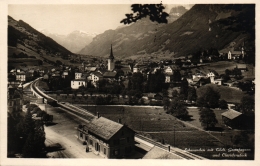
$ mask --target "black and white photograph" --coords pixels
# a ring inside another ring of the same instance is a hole
[[[257,98],[255,88],[257,57],[256,59],[257,6],[256,1],[219,2],[173,1],[150,1],[94,2],[70,3],[66,1],[42,3],[40,1],[25,3],[21,1],[7,2],[3,28],[6,32],[4,39],[5,55],[7,62],[3,59],[1,70],[4,74],[1,83],[4,88],[1,97],[5,98],[1,114],[6,123],[1,122],[2,134],[6,141],[1,149],[1,157],[8,161],[2,165],[23,165],[19,160],[28,160],[32,162],[26,165],[43,165],[54,160],[69,164],[71,160],[66,159],[91,159],[92,165],[105,164],[111,161],[139,161],[143,164],[147,161],[165,161],[172,166],[177,161],[196,160],[232,161],[241,162],[247,160],[252,164],[256,164],[256,132],[257,123],[255,102]],[[32,163],[34,159],[41,159],[41,163]]]

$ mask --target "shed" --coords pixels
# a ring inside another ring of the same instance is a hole
[[[232,128],[238,128],[242,127],[243,119],[243,114],[239,112],[232,109],[229,110],[221,114],[222,116],[222,122],[226,125]]]

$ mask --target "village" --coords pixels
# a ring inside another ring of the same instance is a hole
[[[144,57],[134,60],[129,59],[118,60],[114,57],[112,44],[109,55],[107,59],[96,57],[85,61],[80,55],[69,56],[73,62],[78,62],[77,65],[65,65],[60,61],[56,63],[54,67],[43,67],[49,62],[44,60],[43,65],[28,68],[24,66],[11,69],[8,74],[8,112],[18,111],[20,106],[24,111],[31,110],[34,119],[51,123],[55,122],[55,116],[47,113],[46,105],[57,107],[78,111],[87,110],[88,123],[78,124],[76,138],[81,141],[86,148],[86,153],[92,149],[93,153],[104,158],[122,158],[133,156],[136,152],[136,135],[138,135],[140,149],[146,149],[147,153],[143,158],[155,158],[151,149],[147,148],[147,144],[141,146],[140,140],[146,139],[157,140],[161,146],[166,144],[183,149],[185,145],[175,145],[175,132],[176,120],[181,121],[177,124],[188,130],[193,127],[208,133],[213,130],[213,137],[221,143],[225,142],[225,148],[232,144],[232,147],[251,146],[245,142],[251,142],[252,133],[248,133],[250,138],[241,144],[242,139],[239,134],[236,139],[231,137],[227,139],[222,136],[222,132],[231,135],[238,133],[243,130],[254,131],[254,101],[255,85],[254,66],[247,64],[248,55],[251,50],[246,51],[243,46],[234,52],[234,48],[218,51],[213,49],[192,54],[182,58],[172,59],[160,59],[151,57]],[[135,114],[131,107],[135,110],[145,108],[145,115],[150,117],[156,111],[155,121],[145,122],[144,114],[138,118],[138,122],[131,118]],[[157,133],[157,130],[166,131],[169,126],[174,130],[174,143],[172,138],[166,139],[170,134],[164,133],[165,137],[152,135],[152,131]],[[39,96],[35,98],[36,93],[30,89],[37,78],[36,88],[48,97]],[[200,152],[194,154],[208,158],[213,158],[214,154],[204,154]],[[152,129],[146,126],[151,123],[159,124]],[[179,158],[178,155],[168,154],[168,158]],[[211,109],[212,115],[200,113]],[[85,118],[78,113],[72,113],[77,118]],[[160,120],[160,115],[167,119]],[[200,145],[192,145],[195,149]],[[46,100],[52,97],[52,102]],[[152,149],[158,151],[158,147]],[[53,104],[53,100],[58,103]]]

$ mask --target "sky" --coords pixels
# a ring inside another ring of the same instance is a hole
[[[34,28],[40,31],[44,30],[49,32],[62,35],[66,35],[76,30],[79,30],[90,33],[95,33],[99,34],[109,29],[115,29],[119,26],[125,25],[119,22],[125,18],[125,13],[131,13],[131,4],[67,4],[37,4],[8,4],[8,15],[12,17],[16,20],[22,20],[30,25]],[[172,7],[180,5],[174,4],[165,4],[167,13]],[[186,3],[185,7],[189,9],[192,5]]]

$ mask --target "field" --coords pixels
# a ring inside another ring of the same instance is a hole
[[[245,93],[237,89],[229,87],[216,85],[214,84],[208,84],[206,85],[201,87],[197,89],[197,95],[198,97],[202,96],[205,91],[207,87],[211,87],[215,90],[219,92],[221,96],[220,99],[223,99],[227,101],[227,102],[236,103],[240,103],[241,99],[245,94]]]
[[[141,133],[157,141],[162,142],[162,138],[166,144],[170,144],[183,149],[188,148],[192,149],[207,148],[212,148],[225,147],[225,145],[220,142],[215,138],[208,134],[208,133],[186,125],[179,120],[172,116],[168,114],[166,114],[163,108],[157,107],[139,107],[131,106],[127,107],[117,106],[89,106],[84,108],[93,113],[99,112],[100,115],[114,121],[118,121],[118,119],[121,119],[121,123],[125,124],[136,131],[136,132]],[[213,153],[207,153],[193,152],[195,153],[208,158],[212,158]]]
[[[202,128],[199,121],[199,116],[197,111],[194,107],[188,110],[191,117],[190,121],[183,122],[168,114],[160,107],[156,107],[120,106],[80,106],[97,115],[97,112],[102,116],[117,122],[120,118],[122,123],[133,129],[138,133],[140,133],[150,138],[159,142],[163,140],[165,144],[170,144],[179,148],[183,149],[187,148],[188,149],[205,149],[205,150],[213,148],[214,150],[209,152],[193,151],[191,152],[207,158],[214,159],[228,159],[224,157],[215,158],[214,156],[218,153],[215,149],[218,148],[224,148],[232,146],[232,144],[230,141],[230,135],[233,135],[240,131],[232,130],[228,130],[226,127],[222,132],[218,131],[214,131],[206,132],[202,130],[192,127],[194,125],[195,127]],[[224,126],[221,122],[221,113],[226,110],[218,110],[214,110],[216,117],[220,123],[215,127],[219,128]],[[242,159],[248,159],[247,157]]]
[[[207,74],[210,70],[214,70],[219,74],[224,74],[226,69],[232,70],[233,69],[236,67],[237,63],[232,61],[228,62],[230,61],[218,61],[220,62],[215,62],[206,64],[206,66],[202,66],[196,69],[197,68],[191,69],[194,73],[197,70],[199,70],[204,73]]]

